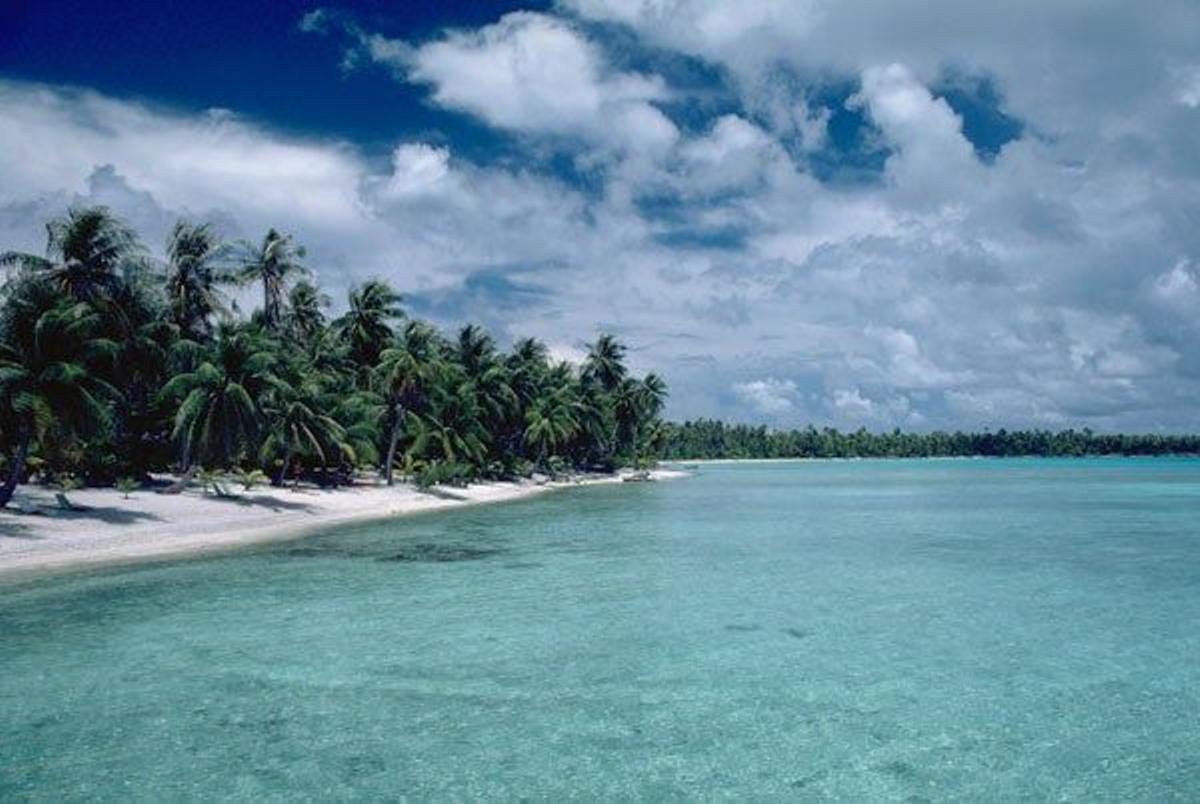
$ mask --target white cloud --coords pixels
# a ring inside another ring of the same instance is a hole
[[[679,135],[674,124],[652,103],[668,96],[663,82],[657,77],[611,69],[599,51],[581,34],[558,17],[530,12],[512,12],[491,25],[472,31],[453,31],[441,38],[418,46],[386,47],[386,39],[368,38],[371,58],[395,66],[408,80],[432,86],[432,99],[441,106],[471,113],[498,127],[521,132],[568,135],[630,149],[660,151],[671,146]]]
[[[938,98],[903,65],[893,64],[885,67],[870,67],[861,74],[861,91],[851,99],[850,104],[862,106],[881,131],[884,142],[895,150],[885,163],[888,178],[907,206],[915,211],[927,203],[934,205],[961,202],[960,188],[974,186],[986,178],[969,141],[963,136],[961,120],[944,99]]]
[[[428,195],[444,189],[451,174],[449,163],[449,151],[445,148],[435,147],[422,143],[403,143],[395,149],[392,160],[393,168],[392,173],[383,186],[381,192],[386,198],[403,198]]]
[[[875,407],[871,401],[862,395],[858,388],[852,389],[838,389],[833,392],[832,403],[837,409],[853,417],[865,418],[874,415]]]
[[[1193,109],[1200,107],[1200,65],[1190,65],[1186,67],[1176,68],[1173,72],[1176,86],[1174,98],[1180,104]]]
[[[732,389],[737,397],[763,415],[774,416],[787,413],[793,410],[795,406],[793,400],[797,388],[795,383],[789,380],[769,378],[733,384]]]
[[[491,25],[408,43],[357,30],[355,58],[390,65],[403,79],[428,85],[432,103],[469,114],[512,137],[521,167],[470,162],[455,147],[408,138],[383,154],[365,154],[349,144],[283,136],[226,113],[194,115],[60,89],[0,82],[0,233],[6,245],[41,240],[41,221],[75,198],[106,201],[152,233],[182,210],[235,222],[250,236],[273,224],[296,231],[332,293],[375,273],[393,279],[425,313],[446,322],[479,317],[501,334],[540,335],[565,357],[581,334],[610,329],[634,345],[637,368],[662,370],[672,387],[671,414],[800,423],[815,413],[819,423],[956,427],[1084,424],[1103,429],[1200,428],[1200,321],[1195,317],[1200,236],[1192,212],[1200,175],[1192,94],[1197,7],[1168,0],[1153,15],[1136,6],[1021,3],[1017,9],[937,0],[922,4],[753,1],[733,7],[716,0],[570,0],[576,14],[630,25],[619,68],[604,31],[554,13],[508,15]],[[992,159],[979,160],[960,116],[936,90],[948,67],[991,82],[1004,109],[1024,126]],[[731,77],[720,113],[678,129],[662,110],[717,108],[637,66],[642,44],[698,56]],[[819,179],[809,166],[843,148],[823,87],[852,86],[858,110],[870,120],[865,145],[886,148],[885,168],[850,182]],[[590,173],[587,192],[555,174],[548,151]]]

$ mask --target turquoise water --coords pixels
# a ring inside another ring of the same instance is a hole
[[[527,501],[371,525],[232,556],[49,581],[0,593],[0,799],[394,798],[847,799],[1197,799],[1200,786],[1200,460],[820,462],[703,467],[691,480],[571,490]]]

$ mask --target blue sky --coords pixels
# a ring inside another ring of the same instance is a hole
[[[1116,2],[973,4],[940,0],[898,5],[877,0],[562,0],[550,3],[445,2],[93,3],[19,0],[0,9],[0,237],[5,247],[40,248],[43,220],[73,203],[107,203],[138,226],[155,249],[176,217],[214,220],[230,237],[256,236],[269,225],[287,228],[308,246],[321,281],[335,297],[366,277],[383,276],[405,291],[413,311],[447,325],[482,320],[503,338],[541,336],[565,360],[578,357],[584,337],[606,328],[630,342],[636,368],[660,370],[673,387],[669,414],[797,424],[908,428],[1029,426],[1151,430],[1198,429],[1200,269],[1200,55],[1200,8],[1185,0],[1157,5],[1153,14]]]

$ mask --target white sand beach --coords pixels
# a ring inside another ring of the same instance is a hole
[[[54,490],[31,486],[21,487],[10,509],[0,511],[0,582],[19,580],[42,574],[114,565],[131,564],[232,549],[247,545],[298,538],[332,526],[382,519],[409,514],[518,499],[566,487],[623,482],[620,475],[600,475],[567,482],[487,482],[463,488],[437,488],[425,492],[405,483],[390,487],[372,482],[331,490],[302,487],[298,489],[262,488],[227,498],[204,493],[198,485],[174,496],[147,490],[133,491],[127,498],[116,489],[81,489],[68,496],[77,510],[65,510],[56,503]],[[683,472],[660,468],[650,473],[655,480],[686,476]]]

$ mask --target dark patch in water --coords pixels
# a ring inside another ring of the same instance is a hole
[[[398,553],[377,559],[384,562],[429,563],[444,563],[479,560],[505,552],[499,548],[486,548],[449,544],[427,543],[418,543],[404,546]]]
[[[741,632],[751,632],[761,630],[761,626],[754,624],[728,624],[723,627],[728,631]]]
[[[506,569],[534,569],[543,567],[543,564],[535,562],[513,562],[502,565]]]
[[[319,557],[331,555],[332,551],[318,548],[308,547],[300,547],[287,550],[287,555],[294,557]]]
[[[913,779],[917,774],[916,768],[902,761],[897,760],[882,765],[876,766],[878,770],[897,779],[908,780]]]
[[[819,771],[817,773],[794,780],[790,784],[791,788],[800,789],[815,783],[823,780],[827,775],[827,771]]]
[[[783,629],[783,632],[794,638],[803,640],[810,636],[810,632],[802,629],[788,627],[788,628]]]

